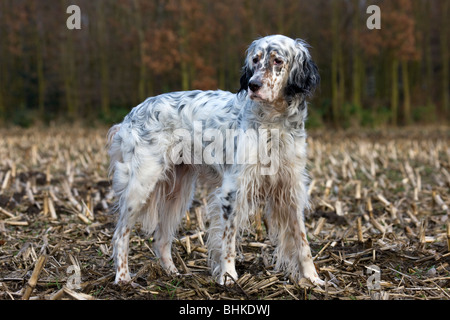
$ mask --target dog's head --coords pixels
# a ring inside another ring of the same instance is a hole
[[[320,79],[317,66],[311,58],[305,42],[299,39],[295,40],[285,36],[279,35],[273,35],[262,38],[256,40],[249,46],[240,81],[241,87],[239,91],[248,91],[248,96],[253,100],[274,104],[281,101],[291,102],[298,95],[308,96],[312,94],[319,83]]]

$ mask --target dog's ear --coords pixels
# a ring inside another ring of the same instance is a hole
[[[296,41],[296,48],[297,52],[294,59],[292,67],[290,72],[286,89],[286,95],[292,97],[298,94],[301,94],[307,96],[311,96],[314,92],[315,88],[319,85],[320,81],[320,77],[317,66],[311,58],[304,42]]]
[[[248,89],[249,82],[251,78],[253,75],[251,68],[246,65],[245,65],[242,70],[242,72],[240,80],[240,87],[239,92],[243,91],[247,91]]]
[[[254,40],[247,49],[246,52],[246,56],[243,68],[242,69],[240,81],[240,87],[239,92],[243,91],[247,91],[248,89],[249,82],[254,73],[252,68],[250,65],[250,57],[254,54],[255,50],[256,47],[259,40]]]

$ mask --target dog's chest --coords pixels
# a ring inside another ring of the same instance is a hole
[[[275,190],[288,189],[297,185],[302,181],[305,174],[306,156],[306,143],[304,135],[295,135],[290,132],[280,130],[267,135],[262,139],[259,135],[258,148],[254,147],[253,151],[259,154],[252,158],[258,160],[251,163],[246,163],[241,173],[245,180],[248,184],[248,177],[252,177],[253,181],[250,185],[259,187],[253,189],[252,193],[258,193],[259,195],[254,194],[254,196],[272,196],[269,194]]]

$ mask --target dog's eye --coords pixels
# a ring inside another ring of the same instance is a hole
[[[254,57],[252,61],[253,61],[254,64],[258,63],[259,59],[259,57]]]
[[[274,60],[274,65],[281,65],[283,62],[283,60],[276,58]]]

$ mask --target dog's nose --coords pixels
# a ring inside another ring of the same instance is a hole
[[[249,83],[249,87],[252,92],[256,92],[262,87],[262,83],[258,80],[251,80]]]

